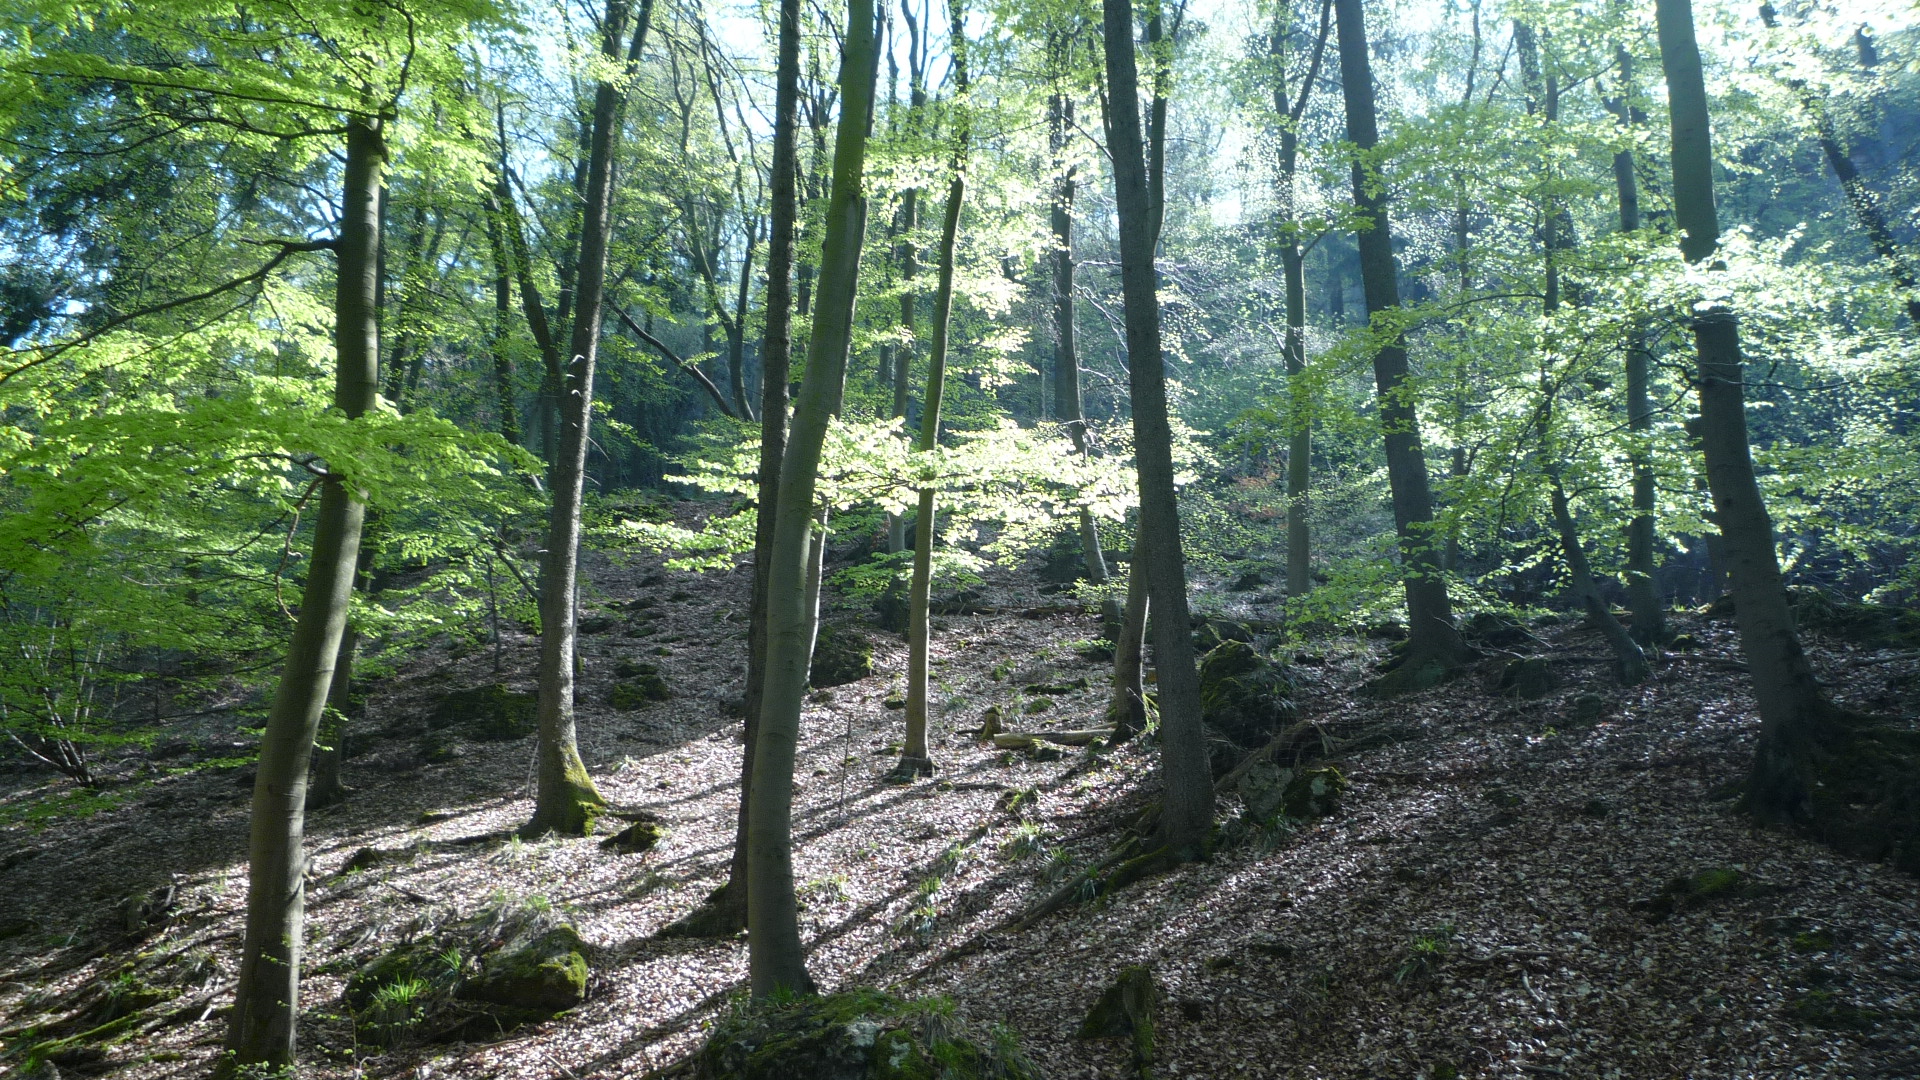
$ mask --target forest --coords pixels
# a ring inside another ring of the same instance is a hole
[[[842,1079],[1920,1077],[1920,18],[1905,0],[154,0],[0,0],[0,1068],[13,1077]]]

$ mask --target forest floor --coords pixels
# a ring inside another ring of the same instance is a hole
[[[1156,1069],[1160,1077],[1917,1077],[1920,1065],[1920,882],[1743,821],[1726,797],[1750,756],[1756,724],[1730,625],[1688,621],[1701,650],[1661,665],[1652,683],[1624,690],[1608,679],[1601,641],[1571,621],[1536,629],[1559,688],[1531,702],[1495,695],[1498,658],[1437,689],[1382,703],[1358,696],[1383,643],[1344,636],[1289,643],[1302,717],[1374,744],[1332,758],[1353,782],[1338,814],[1288,830],[1261,830],[1212,859],[1012,932],[999,927],[1077,868],[1101,857],[1157,785],[1151,745],[1037,761],[964,735],[996,704],[1012,729],[1096,727],[1107,665],[1081,658],[1074,644],[1099,633],[1094,616],[1053,613],[1027,571],[995,574],[981,592],[992,613],[935,619],[935,779],[903,787],[884,782],[903,717],[885,703],[904,686],[905,644],[874,630],[876,674],[809,699],[796,778],[796,870],[812,973],[827,990],[865,983],[906,995],[947,994],[966,1015],[1009,1025],[1046,1077],[1134,1076],[1126,1044],[1075,1037],[1088,1008],[1124,965],[1149,964],[1165,995]],[[650,853],[616,856],[594,839],[510,840],[528,815],[531,739],[420,750],[433,702],[450,690],[500,683],[531,689],[535,640],[509,629],[499,651],[431,648],[374,689],[346,771],[353,797],[313,815],[303,1051],[309,1077],[635,1077],[682,1062],[743,984],[745,943],[654,939],[724,879],[736,805],[740,723],[726,708],[741,693],[748,573],[701,577],[594,554],[588,608],[619,615],[584,641],[579,739],[602,792],[616,805],[659,813],[669,831]],[[244,914],[247,769],[149,776],[86,815],[8,816],[0,845],[0,1035],[14,1054],[130,962],[182,991],[166,1025],[83,1058],[64,1074],[201,1078],[221,1042]],[[339,1004],[345,977],[409,931],[508,896],[566,913],[596,952],[591,1000],[573,1012],[487,1043],[358,1048]],[[1920,665],[1814,639],[1815,663],[1848,705],[1911,716],[1920,710]],[[674,697],[630,712],[605,705],[621,658],[657,664]],[[1674,879],[1730,869],[1738,886],[1662,913],[1646,907]],[[54,791],[41,775],[1,775],[0,809],[17,811]],[[1028,715],[1023,686],[1084,678],[1093,686]],[[129,920],[127,904],[172,885],[165,917]],[[359,873],[342,867],[365,847],[389,853]],[[1003,797],[1031,787],[1039,797],[1010,812]],[[644,620],[620,614],[640,598],[657,598]],[[858,604],[829,617],[864,622]]]

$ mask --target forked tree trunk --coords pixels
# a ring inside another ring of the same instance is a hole
[[[1453,621],[1447,586],[1440,565],[1440,539],[1433,530],[1432,499],[1403,336],[1397,332],[1375,350],[1373,365],[1408,611],[1408,638],[1395,668],[1372,685],[1376,692],[1386,693],[1421,688],[1444,678],[1467,658],[1469,652]],[[1357,159],[1351,169],[1355,202],[1364,223],[1356,232],[1368,316],[1377,326],[1390,323],[1399,308],[1396,259],[1393,252],[1384,185]],[[1348,135],[1363,156],[1372,153],[1379,142],[1362,0],[1335,0]]]
[[[832,186],[825,218],[816,318],[808,344],[806,371],[781,469],[768,588],[768,644],[764,699],[754,758],[748,834],[750,987],[755,999],[780,991],[811,994],[814,985],[806,967],[793,885],[791,819],[793,772],[816,619],[808,609],[807,585],[817,477],[826,431],[843,392],[865,216],[861,190],[878,57],[872,0],[849,0],[840,78],[841,119],[835,137]]]
[[[1155,616],[1153,630],[1159,697],[1163,794],[1159,839],[1169,860],[1203,858],[1212,826],[1213,788],[1201,724],[1199,682],[1194,658],[1171,448],[1172,438],[1166,388],[1154,259],[1156,235],[1138,101],[1139,81],[1133,45],[1132,7],[1129,0],[1103,0],[1103,24],[1108,82],[1112,96],[1110,141],[1118,211],[1124,312],[1141,508],[1139,538],[1133,554],[1145,574]]]
[[[1835,712],[1817,682],[1797,638],[1774,545],[1770,520],[1756,481],[1747,434],[1738,326],[1735,313],[1722,303],[1694,308],[1692,324],[1697,353],[1701,408],[1700,438],[1734,596],[1740,637],[1762,723],[1745,801],[1750,811],[1765,821],[1808,821],[1812,815],[1812,758],[1831,731]],[[1675,218],[1686,262],[1716,268],[1719,228],[1713,190],[1709,116],[1690,0],[1656,0],[1656,17],[1669,97]]]
[[[949,0],[952,12],[950,36],[957,122],[949,186],[938,257],[936,297],[932,317],[928,375],[917,452],[929,455],[938,445],[950,333],[958,225],[965,198],[969,130],[966,110],[967,78],[963,0]],[[927,698],[930,633],[931,556],[936,530],[937,492],[931,485],[919,490],[912,574],[909,585],[909,665],[905,712],[906,731],[902,751],[892,775],[895,780],[905,781],[934,772],[927,736],[928,717]]]
[[[251,812],[247,917],[234,1005],[229,1017],[225,1054],[216,1069],[223,1076],[293,1069],[296,1053],[296,1021],[304,929],[304,811],[312,747],[325,709],[353,586],[365,509],[340,476],[322,482],[313,553],[287,660],[262,739]],[[348,122],[335,309],[337,368],[334,404],[353,420],[373,409],[378,395],[377,252],[379,245],[378,195],[385,152],[379,122],[357,115]]]
[[[540,594],[542,632],[537,719],[535,808],[524,834],[588,834],[604,802],[579,755],[575,729],[576,634],[579,539],[594,374],[605,303],[605,282],[614,188],[615,159],[621,124],[623,92],[611,72],[596,85],[573,310],[574,320],[562,403],[560,436],[551,481],[551,506]],[[608,65],[620,65],[631,0],[610,0],[603,25],[602,58]],[[630,67],[643,48],[652,10],[652,0],[642,0],[626,62]]]
[[[791,369],[792,285],[797,204],[796,163],[799,83],[799,0],[780,0],[778,14],[775,110],[770,185],[769,243],[761,357],[761,429],[754,556],[754,577],[749,619],[749,659],[744,701],[744,737],[739,800],[728,880],[703,906],[674,924],[670,931],[689,936],[728,936],[746,928],[748,915],[748,835],[755,756],[764,697],[768,642],[768,591],[773,552],[774,521],[786,441]]]

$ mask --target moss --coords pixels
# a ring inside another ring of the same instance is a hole
[[[1206,653],[1200,663],[1202,720],[1242,748],[1251,748],[1265,743],[1296,711],[1291,699],[1293,684],[1283,668],[1258,653],[1250,643],[1227,639]]]
[[[449,692],[436,703],[427,721],[432,730],[457,728],[471,738],[481,741],[509,741],[533,734],[536,722],[537,700],[533,694],[514,693],[504,682]]]
[[[1099,997],[1083,1022],[1078,1034],[1083,1039],[1114,1037],[1131,1037],[1135,1064],[1143,1070],[1153,1062],[1155,1051],[1155,1024],[1160,994],[1150,969],[1142,965],[1131,965],[1122,969],[1114,983]]]
[[[129,1039],[132,1035],[136,1016],[129,1014],[68,1037],[44,1041],[30,1047],[27,1052],[28,1061],[46,1061],[58,1066],[74,1067],[102,1060],[105,1049]]]
[[[461,984],[457,996],[464,1000],[505,1007],[524,1017],[550,1016],[577,1006],[586,999],[589,968],[584,954],[585,944],[571,926],[561,925],[549,928],[521,944],[497,952],[484,961],[479,973]]]
[[[637,710],[650,703],[672,698],[671,689],[656,665],[624,658],[615,664],[614,675],[621,681],[614,684],[609,691],[608,702],[612,707],[625,711]]]
[[[644,818],[634,822],[626,828],[604,840],[601,845],[605,849],[621,854],[639,854],[653,849],[666,834],[666,827],[658,819]]]
[[[903,1000],[869,989],[856,989],[828,996],[744,1003],[719,1023],[695,1060],[695,1075],[713,1080],[776,1080],[804,1076],[812,1080],[1028,1080],[1036,1075],[1002,1032],[978,1038],[945,998]]]
[[[1807,991],[1791,1002],[1787,1008],[1788,1015],[1812,1026],[1836,1030],[1866,1031],[1876,1027],[1880,1018],[1879,1014],[1846,1001],[1832,991],[1816,989]]]
[[[872,641],[857,630],[825,622],[819,629],[809,671],[809,685],[818,688],[842,685],[866,678],[874,672]]]
[[[1525,699],[1537,699],[1545,696],[1553,690],[1556,681],[1548,661],[1540,657],[1526,657],[1510,661],[1503,670],[1499,685],[1499,691],[1504,694]]]

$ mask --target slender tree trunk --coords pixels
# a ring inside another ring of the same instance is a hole
[[[768,589],[768,644],[764,699],[755,752],[748,838],[750,986],[755,999],[780,991],[810,993],[813,989],[799,932],[793,883],[791,817],[793,774],[815,622],[806,593],[818,469],[829,420],[837,410],[844,384],[865,219],[861,190],[878,57],[872,0],[849,0],[840,78],[841,121],[835,136],[832,180],[820,266],[818,309],[809,342],[805,375],[781,469]]]
[[[1455,625],[1433,526],[1432,500],[1403,336],[1397,333],[1375,351],[1373,365],[1408,608],[1409,636],[1396,668],[1373,685],[1381,693],[1420,688],[1442,679],[1466,659],[1468,651]],[[1385,189],[1377,177],[1369,179],[1364,162],[1356,160],[1351,171],[1355,202],[1366,225],[1356,232],[1368,315],[1375,325],[1390,324],[1399,306],[1396,262],[1392,247]],[[1373,87],[1361,0],[1335,0],[1348,135],[1362,155],[1373,152],[1378,143]]]
[[[917,452],[929,455],[938,444],[950,332],[958,228],[966,191],[968,143],[966,46],[963,25],[965,10],[962,0],[950,0],[952,19],[950,37],[957,123],[938,259],[935,304],[932,317],[928,375]],[[909,585],[909,665],[905,712],[905,741],[892,778],[904,782],[934,772],[927,736],[928,717],[927,694],[930,635],[931,558],[936,529],[937,491],[929,485],[919,490],[912,574]]]
[[[1076,333],[1075,264],[1073,250],[1073,217],[1077,183],[1073,168],[1064,161],[1074,109],[1073,98],[1059,91],[1049,98],[1049,140],[1055,161],[1056,179],[1049,220],[1053,240],[1051,280],[1055,331],[1054,370],[1054,415],[1066,428],[1078,455],[1092,454],[1082,400]],[[1110,576],[1096,521],[1089,508],[1079,510],[1079,532],[1088,580],[1095,586],[1107,586]],[[1109,594],[1101,600],[1103,636],[1116,641],[1122,633],[1122,602]],[[1057,37],[1049,48],[1064,50]],[[1064,69],[1064,56],[1056,61]]]
[[[1114,678],[1106,719],[1115,728],[1109,744],[1119,746],[1144,731],[1148,718],[1144,673],[1144,644],[1150,604],[1146,577],[1140,566],[1139,530],[1136,529],[1134,550],[1128,565],[1127,588],[1121,629],[1114,641]]]
[[[217,1071],[230,1077],[250,1069],[291,1070],[295,1060],[298,993],[304,930],[304,811],[311,751],[323,715],[346,622],[366,507],[340,476],[322,482],[312,557],[289,653],[263,735],[251,814],[247,919],[234,1006],[229,1017],[226,1050]],[[378,395],[377,254],[379,243],[378,195],[385,152],[378,122],[355,116],[348,123],[335,310],[337,370],[334,404],[353,420],[373,409]]]
[[[360,635],[352,620],[349,603],[349,620],[342,634],[320,734],[315,746],[306,801],[308,810],[325,808],[343,800],[353,791],[344,782],[342,766],[350,721],[359,709],[353,698],[353,671]],[[364,517],[361,543],[356,557],[355,588],[364,596],[373,590],[372,566],[377,546],[377,524],[375,515],[369,513]]]
[[[591,832],[603,800],[579,754],[575,730],[576,636],[579,540],[594,373],[605,306],[605,279],[611,230],[615,164],[624,94],[611,74],[596,85],[574,302],[574,321],[561,418],[562,425],[551,482],[551,506],[540,597],[542,631],[537,722],[535,813],[522,830],[531,836],[552,832],[576,836]],[[602,55],[607,64],[620,64],[631,0],[609,0],[603,27]],[[626,61],[630,67],[644,46],[653,0],[642,0]]]
[[[1629,521],[1626,576],[1633,637],[1645,646],[1656,647],[1666,640],[1665,605],[1655,576],[1656,488],[1651,442],[1654,412],[1651,390],[1652,357],[1646,343],[1646,330],[1637,324],[1628,328],[1625,351],[1626,391],[1630,439],[1629,462],[1631,473],[1633,514]],[[1613,162],[1621,232],[1637,232],[1642,226],[1635,162],[1630,148],[1616,152]],[[1622,128],[1630,130],[1633,125],[1633,70],[1631,53],[1623,47],[1617,53],[1619,96],[1614,112]]]
[[[1130,0],[1103,0],[1103,23],[1108,83],[1112,95],[1110,144],[1115,180],[1135,445],[1141,503],[1139,539],[1133,554],[1144,570],[1155,616],[1153,630],[1159,696],[1163,795],[1159,837],[1170,859],[1202,858],[1208,849],[1213,807],[1212,781],[1201,727],[1199,681],[1194,659],[1171,449],[1172,438],[1166,388],[1154,259],[1155,234],[1140,119]]]
[[[749,658],[744,707],[744,737],[739,800],[728,880],[704,906],[676,924],[673,931],[693,936],[728,936],[746,928],[748,919],[749,847],[753,776],[767,673],[769,584],[773,555],[775,515],[787,434],[793,304],[793,270],[797,209],[796,163],[799,85],[799,0],[779,0],[775,107],[771,178],[768,261],[761,357],[761,431],[754,557],[754,579],[749,618]]]
[[[512,356],[509,344],[510,325],[512,316],[512,260],[506,247],[504,213],[497,198],[489,197],[485,208],[487,238],[493,267],[494,321],[488,328],[488,343],[493,365],[494,385],[500,433],[507,442],[518,445],[520,441]]]
[[[1750,811],[1765,821],[1809,821],[1812,810],[1811,761],[1817,746],[1830,735],[1835,712],[1819,686],[1798,641],[1776,555],[1770,520],[1755,478],[1747,435],[1738,326],[1734,311],[1722,304],[1695,307],[1693,319],[1701,403],[1701,442],[1734,593],[1740,637],[1762,723],[1745,801]],[[1686,262],[1714,267],[1720,229],[1714,199],[1708,110],[1690,0],[1656,0],[1658,33],[1669,96],[1675,217]]]
[[[916,315],[917,299],[913,284],[919,270],[915,234],[918,227],[919,188],[909,188],[903,193],[899,221],[901,237],[897,255],[901,268],[902,282],[899,317],[903,336],[892,375],[892,416],[906,422],[910,401],[911,374],[917,349]],[[913,16],[910,4],[903,1],[902,9],[908,28],[909,64],[909,128],[914,131],[924,122],[927,99],[925,84],[928,52],[918,22]],[[891,555],[906,550],[906,527],[904,519],[898,514],[889,514],[887,548]]]

